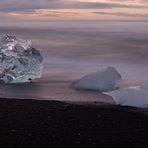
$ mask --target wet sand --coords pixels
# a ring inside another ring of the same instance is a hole
[[[64,81],[48,80],[44,79],[46,80],[41,80],[38,82],[31,83],[17,84],[0,84],[0,93],[1,97],[8,98],[28,99],[45,100],[54,100],[58,101],[75,102],[80,102],[87,103],[87,102],[91,103],[95,102],[114,103],[112,98],[111,97],[101,93],[102,92],[94,91],[88,91],[78,90],[71,88],[71,81]]]
[[[115,147],[139,147],[139,148],[148,146],[147,133],[148,135],[148,116],[139,112],[131,111],[135,109],[133,108],[116,106],[112,105],[77,105],[61,102],[55,101],[51,101],[11,99],[4,99],[0,98],[0,147],[11,148],[31,148],[35,147],[44,148],[85,148],[108,147],[108,148]]]

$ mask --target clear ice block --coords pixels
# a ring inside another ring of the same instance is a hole
[[[41,78],[42,74],[43,64],[43,59],[40,51],[32,47],[32,45],[31,40],[28,40],[18,39],[14,36],[8,35],[9,34],[5,35],[4,35],[2,39],[2,44],[0,48],[0,80],[1,82],[10,83],[20,83],[29,82],[35,79]]]

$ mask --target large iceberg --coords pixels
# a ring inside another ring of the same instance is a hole
[[[31,40],[28,40],[18,39],[14,36],[8,35],[4,35],[3,39],[2,40],[2,44],[0,48],[0,80],[1,82],[10,83],[18,83],[29,82],[35,79],[40,78],[42,74],[43,62],[42,63],[43,59],[42,56],[39,50],[36,49],[31,46]]]
[[[118,88],[119,87],[119,83],[121,80],[122,79],[121,76],[114,67],[107,67],[107,68],[101,71],[100,71],[93,73],[87,75],[83,77],[79,80],[75,81],[72,83],[72,87],[76,88],[77,89],[88,90],[92,90],[104,92],[114,90]]]
[[[130,106],[134,107],[147,108],[148,106],[148,87],[144,86],[146,87],[135,86],[134,87],[130,87],[117,90],[111,92],[107,92],[106,94],[112,96],[113,100],[117,103],[116,104],[124,106]]]

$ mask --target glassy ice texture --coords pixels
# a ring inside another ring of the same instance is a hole
[[[42,73],[42,72],[43,62],[42,64],[43,59],[41,54],[39,50],[36,49],[31,46],[31,40],[28,40],[18,39],[14,36],[8,35],[4,35],[2,39],[2,44],[0,48],[0,80],[1,82],[10,83],[18,83],[29,82],[33,80],[41,77]]]

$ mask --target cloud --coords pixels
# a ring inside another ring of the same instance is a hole
[[[16,0],[5,0],[0,2],[0,12],[6,12],[4,13],[15,12],[27,12],[25,13],[35,12],[35,10],[40,9],[104,9],[121,8],[142,8],[145,6],[129,5],[117,3],[111,3],[111,1],[107,3],[105,2],[85,2],[72,1],[60,0],[36,0],[32,1],[28,0],[20,0],[22,1]]]
[[[144,18],[148,17],[148,14],[132,13],[120,12],[110,13],[112,12],[94,12],[92,13],[103,15],[111,15],[120,16],[133,17],[144,17]]]
[[[98,14],[100,13],[101,14],[103,12],[97,12],[98,10],[102,11],[107,10],[108,12],[110,11],[110,13],[104,13],[104,15],[111,14],[111,15],[131,17],[147,17],[147,15],[143,14],[136,14],[120,13],[116,14],[109,10],[114,9],[122,8],[123,11],[125,7],[126,8],[129,9],[133,9],[133,13],[135,11],[134,8],[144,9],[148,9],[148,5],[147,4],[143,5],[139,5],[135,2],[140,2],[145,3],[143,2],[148,2],[148,0],[120,0],[121,1],[113,0],[97,0],[99,1],[85,0],[81,1],[77,0],[3,0],[5,1],[0,1],[0,17],[1,17],[5,18],[2,20],[7,20],[14,21],[18,19],[18,21],[27,20],[32,21],[37,20],[41,21],[41,20],[45,21],[51,19],[61,20],[66,19],[66,20],[73,19],[79,20],[84,19],[96,19],[95,17],[97,16],[93,15],[92,16],[92,11],[96,11],[94,13]],[[101,19],[99,15],[97,19]],[[134,3],[127,3],[129,2],[133,2]],[[82,10],[77,10],[77,9],[81,9]],[[2,17],[5,16],[7,17]],[[110,18],[105,18],[108,19]]]
[[[52,17],[53,15],[53,17],[58,16],[56,17],[61,16],[77,16],[80,14],[76,12],[65,11],[67,12],[55,11],[48,11],[46,12],[42,12],[38,13],[40,17],[41,16],[48,16]]]
[[[141,3],[148,2],[148,0],[120,0],[120,2],[121,2],[128,3],[126,2],[132,3],[136,3],[134,2],[138,3]],[[119,0],[105,0],[103,1],[110,2],[119,2]]]

